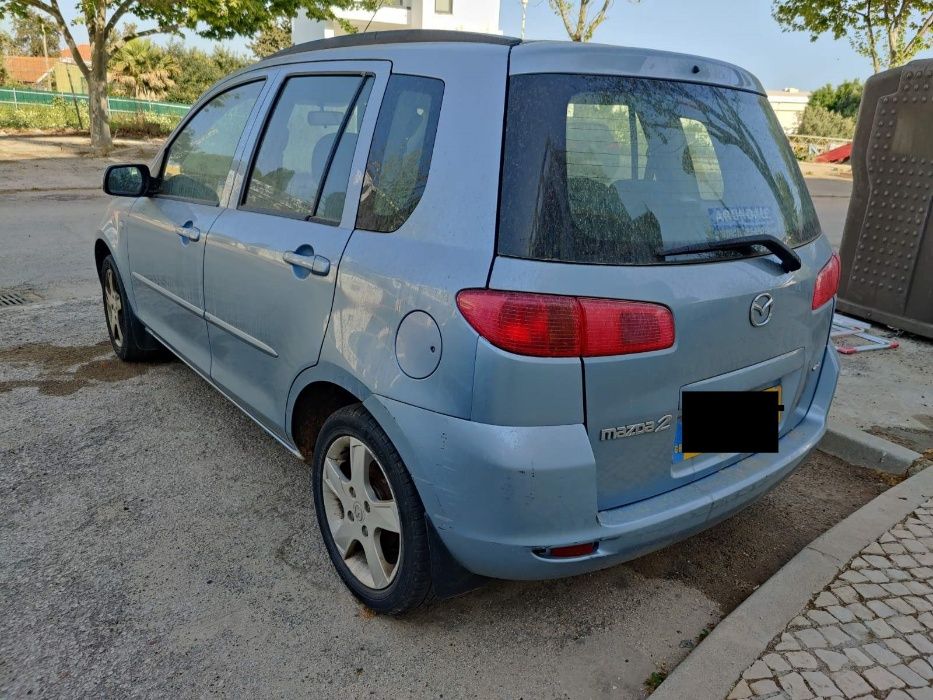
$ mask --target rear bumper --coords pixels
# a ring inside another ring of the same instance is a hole
[[[623,507],[601,511],[597,510],[596,469],[593,454],[584,426],[510,427],[487,425],[445,416],[380,397],[372,396],[365,404],[387,431],[411,471],[428,514],[451,554],[468,570],[484,576],[508,579],[544,579],[575,575],[629,560],[676,542],[721,521],[755,501],[792,472],[822,438],[839,371],[836,353],[828,349],[824,354],[820,376],[811,406],[802,421],[781,439],[778,454],[756,454],[688,485]],[[566,559],[547,559],[534,552],[544,547],[557,547],[597,541],[597,550],[588,556]]]

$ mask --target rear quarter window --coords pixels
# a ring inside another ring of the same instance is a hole
[[[443,82],[437,79],[405,75],[393,75],[389,80],[377,120],[364,178],[357,218],[357,228],[378,232],[392,232],[398,229],[410,216],[420,201],[426,186],[430,169],[444,88]]]

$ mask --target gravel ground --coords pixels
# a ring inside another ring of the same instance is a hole
[[[888,486],[879,476],[847,466],[818,453],[771,495],[735,518],[702,535],[628,565],[568,580],[538,583],[493,582],[480,590],[400,619],[376,618],[347,595],[330,565],[314,524],[307,469],[179,362],[128,367],[111,358],[98,300],[42,303],[0,311],[0,480],[0,620],[0,696],[175,695],[304,695],[489,697],[641,697],[649,674],[675,665],[687,654],[697,638],[806,543]]]

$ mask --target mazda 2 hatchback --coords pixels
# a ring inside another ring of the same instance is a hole
[[[654,51],[447,32],[407,31],[356,35],[297,45],[222,80],[200,99],[150,164],[110,167],[103,186],[116,200],[94,244],[110,337],[117,356],[135,362],[169,349],[297,456],[309,460],[318,527],[337,571],[352,593],[377,612],[397,613],[470,587],[483,578],[534,579],[568,576],[629,560],[705,529],[753,502],[787,476],[820,440],[839,371],[834,353],[826,350],[840,266],[821,230],[798,166],[759,82],[744,70],[717,61]]]

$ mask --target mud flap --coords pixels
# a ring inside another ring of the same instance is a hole
[[[430,519],[426,518],[434,596],[438,599],[446,599],[465,594],[485,584],[487,578],[470,572],[454,559],[436,531]]]

